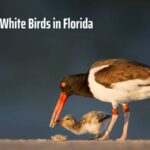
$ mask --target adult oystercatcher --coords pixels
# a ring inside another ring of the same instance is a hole
[[[118,117],[118,105],[121,104],[123,109],[124,115],[124,124],[122,136],[117,140],[126,140],[127,136],[128,126],[129,121],[130,113],[128,105],[128,102],[133,101],[142,100],[150,97],[150,66],[138,62],[121,59],[107,59],[98,61],[91,66],[87,73],[69,76],[63,79],[60,83],[60,87],[62,91],[52,116],[50,123],[50,127],[54,127],[56,121],[59,116],[66,101],[68,96],[73,95],[77,95],[94,98],[104,102],[108,102],[112,104],[112,118],[107,130],[101,139],[104,140],[108,140],[113,127]]]
[[[94,135],[96,136],[92,139],[96,139],[100,137],[100,133],[104,132],[108,125],[110,121],[111,116],[108,113],[99,111],[92,111],[87,113],[80,119],[79,123],[72,115],[67,115],[61,119],[56,121],[57,124],[61,126],[75,134],[78,135],[89,133]]]

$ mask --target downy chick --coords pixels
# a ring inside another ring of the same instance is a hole
[[[103,112],[99,111],[92,111],[90,112],[89,112],[82,117],[79,122],[72,116],[71,115],[67,115],[61,119],[56,122],[59,125],[75,134],[79,135],[89,133],[95,135],[95,138],[93,139],[96,139],[100,137],[100,133],[104,132],[104,131],[107,127],[110,121],[111,117],[108,113]]]

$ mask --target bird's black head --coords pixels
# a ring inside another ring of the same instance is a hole
[[[76,95],[88,97],[92,97],[92,95],[89,89],[88,84],[87,74],[78,74],[76,75],[72,75],[64,78],[60,83],[60,87],[62,91],[63,92],[67,94],[68,96],[72,95]]]

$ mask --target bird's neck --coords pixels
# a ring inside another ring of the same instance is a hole
[[[67,127],[69,131],[73,132],[73,133],[78,135],[83,134],[82,130],[82,126],[80,122],[76,122],[73,126]]]
[[[88,73],[83,73],[85,74],[79,74],[74,76],[75,80],[73,81],[75,81],[73,85],[73,94],[76,95],[88,97],[93,97],[92,93],[90,91],[88,84]]]

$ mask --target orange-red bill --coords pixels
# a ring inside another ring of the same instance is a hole
[[[67,99],[67,95],[63,92],[61,92],[60,96],[54,110],[50,123],[50,127],[54,128],[52,127],[54,127],[59,116],[62,110]]]

